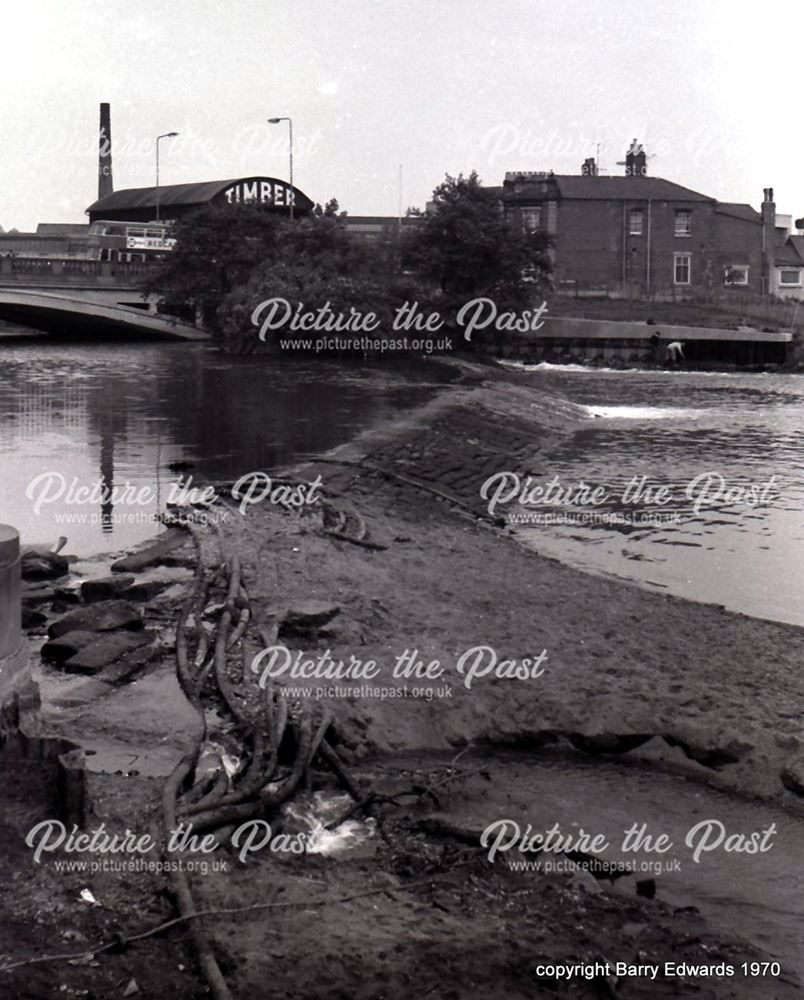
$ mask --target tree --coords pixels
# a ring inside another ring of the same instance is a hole
[[[213,332],[217,332],[217,311],[227,295],[246,282],[253,269],[263,261],[276,255],[283,228],[289,225],[283,219],[256,206],[241,204],[213,205],[209,204],[179,220],[173,232],[176,243],[159,270],[145,283],[144,291],[149,294],[157,294],[167,306],[178,306],[192,317],[198,316]]]
[[[404,257],[407,266],[412,266],[421,276],[433,281],[448,299],[463,300],[483,295],[494,297],[503,308],[520,308],[533,301],[535,295],[546,282],[551,270],[550,239],[544,232],[522,233],[509,226],[495,194],[482,185],[475,171],[468,176],[447,177],[433,192],[434,205],[408,239]]]
[[[255,308],[270,299],[285,299],[294,311],[314,312],[326,306],[334,313],[347,316],[354,310],[363,313],[374,312],[382,321],[390,318],[392,304],[396,301],[398,290],[388,271],[385,259],[349,237],[339,219],[336,202],[333,211],[312,215],[280,229],[275,247],[250,273],[248,277],[226,296],[216,312],[216,325],[227,350],[246,353],[275,348],[275,342],[281,339],[292,340],[297,334],[305,340],[315,339],[319,331],[294,332],[287,326],[278,328],[263,342],[258,338],[259,328],[252,320]]]
[[[331,198],[322,209],[320,204],[316,203],[313,210],[313,214],[317,216],[336,217],[344,217],[348,214],[344,211],[340,211],[340,207],[336,198]]]

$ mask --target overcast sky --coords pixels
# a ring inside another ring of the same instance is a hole
[[[97,104],[111,102],[115,188],[154,184],[154,136],[175,129],[181,137],[161,142],[162,184],[263,174],[287,177],[287,127],[263,124],[269,116],[293,115],[296,184],[316,202],[335,196],[350,214],[396,214],[401,163],[403,205],[422,205],[444,174],[477,169],[484,182],[498,185],[507,169],[576,172],[600,142],[602,166],[612,174],[634,136],[653,154],[648,171],[721,199],[759,204],[763,187],[775,187],[778,211],[804,216],[801,121],[804,92],[800,45],[804,32],[804,5],[798,0],[596,0],[60,0],[30,0],[4,6],[0,46],[4,83],[1,107],[0,226],[31,229],[40,221],[85,221],[84,210],[97,197]]]

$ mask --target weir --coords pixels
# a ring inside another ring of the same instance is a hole
[[[667,344],[675,340],[683,342],[685,359],[692,367],[727,366],[781,365],[793,359],[796,344],[792,331],[773,332],[755,329],[734,329],[682,326],[659,323],[655,325],[626,321],[547,316],[539,331],[509,337],[503,344],[488,343],[479,349],[504,357],[526,361],[564,361],[609,363],[616,362],[631,365],[663,362]]]

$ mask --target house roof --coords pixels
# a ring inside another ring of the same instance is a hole
[[[717,213],[745,221],[753,222],[761,225],[762,221],[761,215],[749,205],[745,203],[733,203],[717,202],[715,209]]]
[[[77,235],[83,235],[89,232],[89,223],[39,223],[36,230],[36,234],[40,236]]]
[[[794,247],[803,261],[804,261],[804,236],[800,235],[793,235],[788,238],[788,242]]]
[[[774,249],[774,264],[777,266],[786,266],[801,267],[804,263],[804,237],[800,236],[790,236],[785,243],[779,246]]]
[[[713,203],[714,199],[659,177],[594,176],[584,175],[555,175],[561,197],[569,199],[600,200],[658,200]]]

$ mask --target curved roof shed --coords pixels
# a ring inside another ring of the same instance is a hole
[[[305,215],[313,209],[313,202],[298,189],[277,178],[257,176],[245,178],[201,182],[119,190],[97,200],[86,210],[91,223],[99,220],[145,222],[155,221],[158,202],[160,219],[165,220],[177,218],[206,204],[253,204],[288,214],[292,200],[295,215]]]

